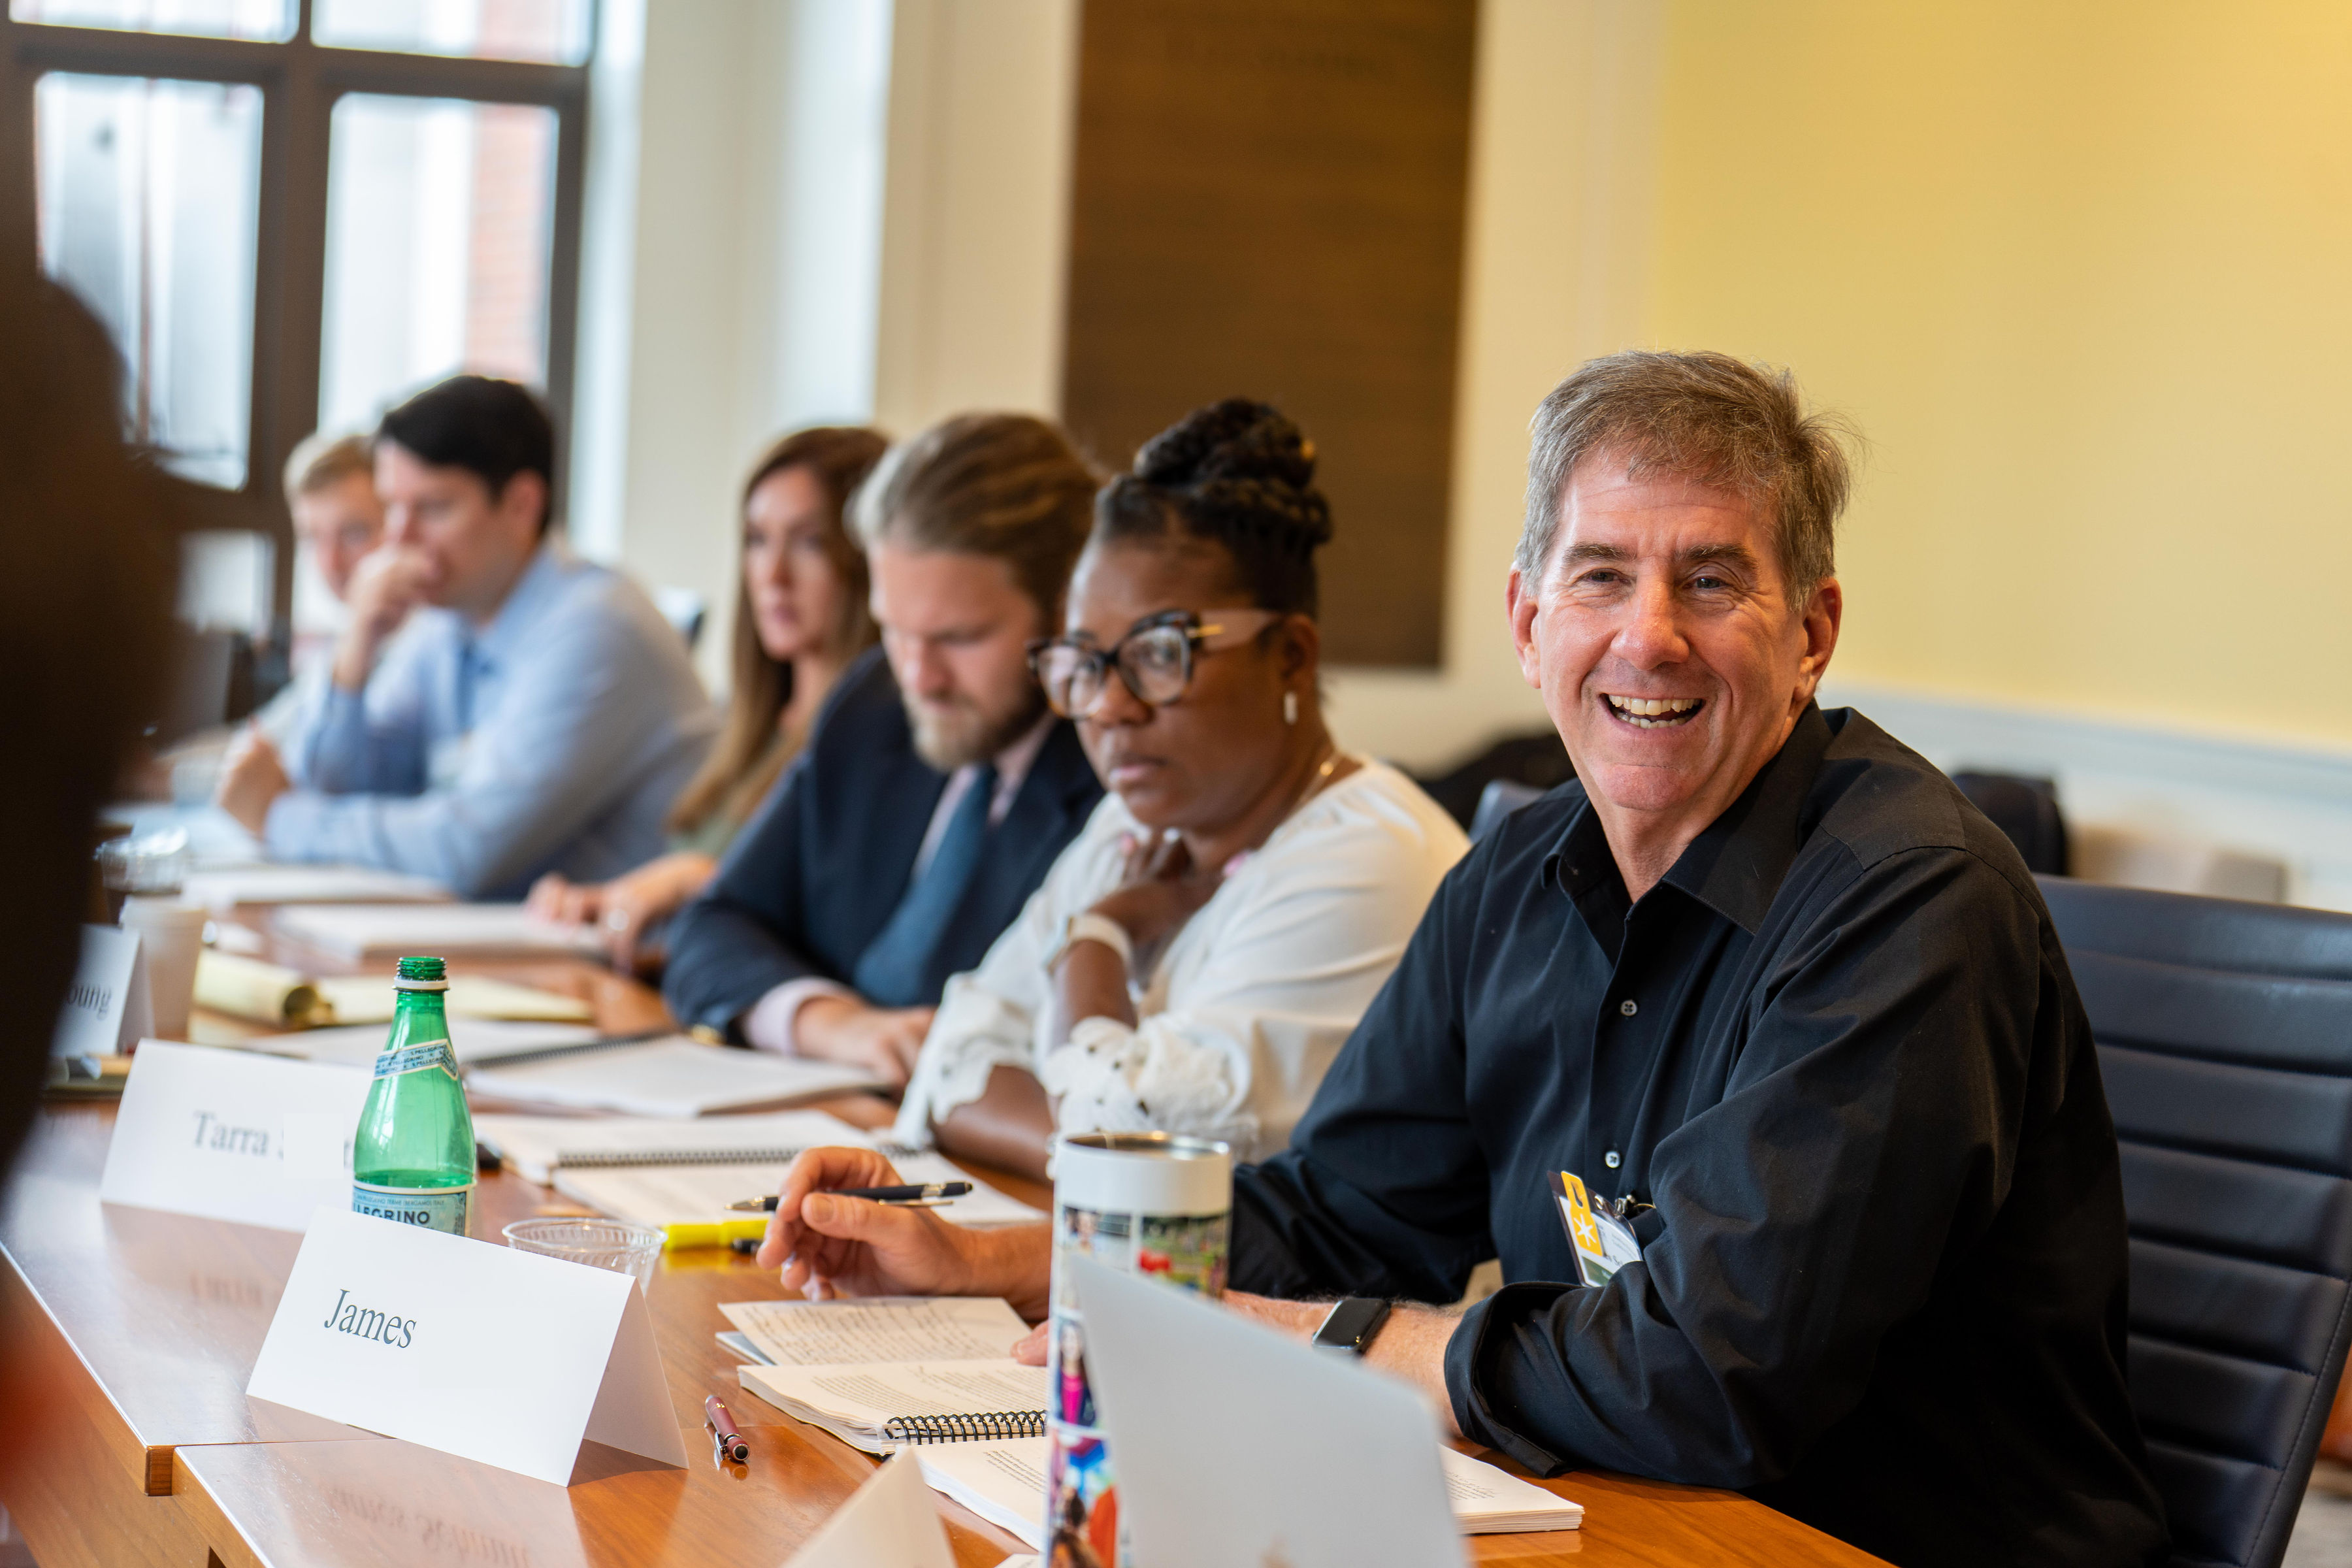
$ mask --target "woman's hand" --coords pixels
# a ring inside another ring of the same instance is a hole
[[[788,1170],[757,1259],[761,1267],[781,1267],[784,1289],[817,1298],[833,1295],[994,1295],[1006,1297],[1024,1317],[1044,1315],[1050,1266],[1048,1230],[1044,1225],[988,1233],[953,1226],[933,1212],[830,1194],[832,1189],[896,1184],[900,1178],[886,1158],[872,1150],[835,1147],[805,1151]]]
[[[1153,950],[1172,937],[1215,892],[1223,879],[1223,868],[1196,868],[1182,837],[1173,833],[1129,837],[1120,885],[1092,906],[1089,912],[1111,920],[1126,931],[1139,953]]]
[[[601,915],[604,885],[572,883],[557,872],[546,873],[533,884],[525,901],[526,911],[534,918],[554,923],[575,926],[593,923]]]
[[[912,1072],[936,1011],[932,1007],[877,1008],[849,997],[820,995],[803,1003],[793,1021],[793,1042],[799,1055],[865,1068],[891,1089],[904,1088]]]
[[[596,909],[583,918],[599,923],[614,966],[624,973],[634,972],[649,954],[644,946],[646,932],[702,892],[715,875],[717,864],[712,856],[686,851],[661,857],[589,892],[600,892]]]

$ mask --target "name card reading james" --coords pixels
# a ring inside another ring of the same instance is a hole
[[[57,1019],[51,1050],[53,1056],[83,1057],[121,1055],[154,1027],[145,963],[137,933],[120,927],[83,925],[78,970]]]
[[[349,1205],[352,1143],[372,1080],[365,1069],[299,1061],[246,1052],[147,1040],[135,1056],[114,1127],[100,1193],[102,1201],[302,1232],[320,1205]]]
[[[632,1277],[324,1206],[314,1215],[247,1389],[248,1394],[550,1482],[568,1485],[583,1438],[682,1467],[688,1458],[660,1364],[648,1311]]]

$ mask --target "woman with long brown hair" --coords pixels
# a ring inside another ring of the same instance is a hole
[[[656,956],[646,933],[707,887],[728,843],[754,812],[803,743],[837,676],[875,639],[864,554],[843,524],[846,503],[888,447],[886,437],[869,427],[822,426],[796,432],[774,444],[756,465],[745,485],[740,585],[733,637],[731,691],[724,726],[703,768],[684,788],[671,814],[672,851],[606,884],[574,885],[551,874],[533,888],[529,902],[535,912],[570,923],[594,923],[604,931],[616,965],[630,970]]]

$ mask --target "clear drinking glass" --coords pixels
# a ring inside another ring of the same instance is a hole
[[[331,118],[325,297],[322,327],[320,424],[323,429],[370,428],[386,407],[422,385],[463,369],[545,386],[549,270],[557,121],[546,107],[354,93],[339,99]]]
[[[520,1220],[507,1225],[502,1231],[510,1247],[634,1276],[641,1291],[646,1289],[664,1247],[665,1233],[656,1228],[616,1220],[583,1217],[554,1217]]]

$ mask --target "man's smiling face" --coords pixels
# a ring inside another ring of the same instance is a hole
[[[1612,838],[1666,836],[1675,852],[1722,813],[1781,745],[1811,696],[1834,645],[1842,601],[1834,580],[1822,583],[1801,606],[1790,603],[1768,513],[1739,496],[1667,474],[1632,479],[1622,458],[1601,453],[1580,464],[1562,490],[1557,530],[1537,581],[1511,574],[1508,611],[1524,675],[1538,689]]]

